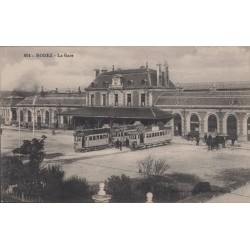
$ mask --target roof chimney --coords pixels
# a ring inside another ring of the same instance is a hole
[[[100,71],[102,72],[100,73],[104,73],[108,71],[109,70],[104,69]]]
[[[158,63],[160,64],[155,65],[158,66],[157,75],[157,86],[162,86],[162,69],[161,68],[162,64]]]
[[[94,70],[96,73],[95,77],[96,75],[96,77],[99,76],[100,72],[100,69],[94,69]]]
[[[114,64],[112,67],[112,71],[114,71]]]
[[[146,62],[146,69],[148,69],[148,62]]]
[[[164,83],[166,87],[169,87],[169,74],[168,63],[165,61],[164,67],[165,65],[164,79]]]

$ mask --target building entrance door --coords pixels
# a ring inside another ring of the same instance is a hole
[[[229,117],[228,115],[227,122],[227,133],[229,137],[229,140],[233,140],[231,139],[237,140],[237,121],[235,116],[231,115]]]
[[[175,114],[174,117],[174,136],[181,136],[182,134],[182,120],[180,115],[179,114]]]

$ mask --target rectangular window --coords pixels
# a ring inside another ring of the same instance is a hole
[[[106,94],[103,94],[102,96],[102,100],[103,106],[104,106],[108,105],[106,103]]]
[[[91,106],[94,106],[94,96],[95,98],[94,94],[91,94]]]
[[[96,140],[96,138],[97,137],[93,136],[93,140]]]
[[[141,94],[141,106],[145,106],[146,104],[146,98],[145,94]]]
[[[118,94],[113,95],[115,96],[115,106],[118,106]]]
[[[131,106],[132,104],[131,99],[132,101],[131,94],[127,94],[127,106]]]
[[[89,140],[92,141],[92,136],[89,136]]]

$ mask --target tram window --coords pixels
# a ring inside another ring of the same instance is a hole
[[[159,136],[159,132],[158,133],[157,131],[156,136]]]
[[[151,138],[152,134],[150,132],[149,134],[149,138]]]
[[[152,137],[156,136],[154,135],[156,134],[152,133]]]
[[[85,138],[85,141],[89,140],[88,139],[87,135]]]
[[[96,138],[97,137],[93,136],[93,140],[96,140]]]
[[[89,140],[92,141],[92,136],[89,136]]]
[[[103,135],[100,135],[100,139],[103,139]]]
[[[99,140],[99,135],[98,136],[97,134],[96,139]]]
[[[146,138],[148,138],[148,134],[146,134]]]

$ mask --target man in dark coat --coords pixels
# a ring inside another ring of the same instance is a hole
[[[204,137],[204,141],[206,144],[207,146],[207,134],[205,133]]]
[[[207,140],[208,149],[210,150],[211,149],[212,151],[212,136],[210,133]]]

